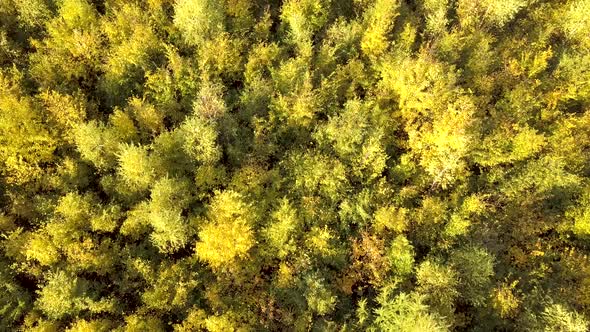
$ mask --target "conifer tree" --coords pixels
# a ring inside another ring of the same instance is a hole
[[[590,185],[590,43],[589,0],[145,0],[0,0],[0,331],[587,331],[590,323]]]

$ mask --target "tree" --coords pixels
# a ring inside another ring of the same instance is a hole
[[[197,274],[190,271],[190,267],[182,263],[169,266],[162,266],[153,280],[150,280],[150,288],[145,291],[142,295],[142,299],[146,306],[150,308],[165,312],[173,310],[181,310],[189,305],[192,301],[194,289],[198,286]]]
[[[428,307],[424,302],[424,297],[416,293],[409,294],[403,293],[396,295],[392,294],[391,286],[385,286],[382,290],[378,298],[379,307],[375,311],[375,320],[374,324],[375,328],[385,331],[402,331],[406,332],[431,331],[448,331],[448,327],[442,318],[434,314],[429,313]]]
[[[175,2],[175,8],[174,23],[182,33],[186,43],[193,46],[198,45],[211,38],[219,34],[225,30],[225,19],[223,2],[210,0],[179,0]]]
[[[237,260],[247,258],[249,250],[253,247],[255,243],[254,234],[252,229],[253,217],[249,206],[243,200],[240,194],[232,191],[225,191],[221,192],[217,192],[208,208],[207,219],[198,233],[199,240],[196,244],[195,251],[198,258],[207,263],[215,270],[228,270]]]
[[[57,201],[55,208],[55,218],[45,225],[45,229],[49,234],[55,244],[65,245],[78,242],[79,238],[84,235],[91,225],[90,220],[95,215],[96,211],[95,207],[97,202],[91,194],[81,195],[77,193],[68,193]]]
[[[119,164],[118,169],[118,173],[126,184],[135,191],[144,191],[150,188],[156,177],[156,171],[151,158],[146,147],[142,146],[128,145],[123,145],[118,156]]]
[[[28,29],[37,29],[43,26],[44,22],[50,19],[51,15],[52,15],[50,5],[44,0],[26,0],[24,1],[15,1],[14,4],[16,7],[19,23],[23,26]]]
[[[300,221],[297,215],[297,211],[287,199],[283,199],[275,212],[273,212],[271,221],[268,226],[264,229],[264,236],[267,241],[273,256],[275,256],[281,259],[285,259],[289,254],[294,253],[297,249],[297,234],[300,230]]]
[[[149,330],[158,332],[165,331],[165,327],[161,320],[156,317],[137,314],[133,314],[125,317],[125,325],[119,330],[126,332],[137,332]]]
[[[403,278],[411,274],[414,268],[414,264],[415,260],[414,255],[414,249],[405,236],[399,234],[392,242],[390,246],[387,254],[392,270],[395,275]]]
[[[182,210],[177,208],[157,209],[152,200],[152,205],[150,208],[149,222],[154,230],[151,236],[152,241],[157,248],[162,252],[173,252],[184,247],[187,244],[192,232],[185,217],[182,216]]]
[[[200,116],[193,116],[185,121],[181,127],[181,129],[184,139],[183,149],[189,157],[202,164],[210,165],[218,162],[221,157],[221,150],[217,143],[218,135],[216,127],[212,121]]]
[[[29,259],[33,259],[39,262],[41,265],[50,266],[58,262],[60,258],[60,253],[57,248],[53,243],[49,236],[46,232],[36,232],[31,235],[27,244],[26,249],[25,256]]]
[[[401,63],[395,64],[405,69],[399,75],[391,76],[395,71],[392,67],[395,63],[387,63],[382,67],[383,85],[397,94],[400,109],[399,114],[404,122],[405,130],[408,136],[408,144],[413,154],[418,158],[418,162],[425,170],[432,180],[431,186],[445,188],[460,179],[465,178],[467,169],[466,161],[473,147],[473,137],[477,132],[477,123],[474,119],[476,112],[476,101],[456,86],[457,77],[452,68],[444,69],[444,65],[428,60],[428,55],[423,54],[416,60],[405,60]]]
[[[31,295],[17,283],[9,266],[4,262],[0,260],[0,289],[4,295],[0,300],[0,327],[7,330],[13,328],[29,308],[31,306],[32,300]]]
[[[429,33],[433,35],[437,35],[444,34],[447,30],[449,23],[450,23],[448,18],[449,4],[449,0],[425,0],[422,5],[424,13],[426,20],[426,29]]]
[[[288,164],[284,165],[289,169],[292,174],[294,187],[300,195],[308,196],[309,195],[321,195],[334,201],[346,190],[347,179],[344,167],[339,160],[315,153],[296,153],[291,156]]]
[[[378,57],[385,53],[390,44],[388,37],[399,13],[400,2],[396,0],[379,0],[374,2],[373,6],[367,9],[364,14],[364,18],[366,29],[362,37],[361,46],[362,51],[370,58]]]
[[[337,116],[331,118],[327,123],[316,135],[316,139],[321,143],[325,142],[330,144],[340,159],[348,162],[352,167],[352,173],[364,181],[369,181],[381,176],[385,168],[388,157],[385,151],[383,140],[384,130],[380,125],[376,125],[373,118],[379,119],[377,112],[375,105],[363,105],[359,100],[354,100],[347,103],[344,110]]]
[[[430,260],[426,260],[419,265],[416,272],[417,282],[417,291],[424,296],[425,303],[428,303],[431,308],[443,317],[446,317],[447,321],[453,323],[453,317],[455,309],[455,302],[459,294],[457,289],[458,285],[458,277],[456,272],[451,268]]]
[[[91,331],[104,332],[111,331],[114,325],[110,320],[106,319],[98,319],[94,320],[78,320],[73,324],[65,331],[70,332],[80,332]]]
[[[475,306],[482,306],[486,304],[491,288],[491,279],[494,274],[494,264],[493,257],[484,249],[476,247],[467,247],[453,252],[450,260],[453,267],[458,273],[459,287],[464,299]]]
[[[104,93],[105,99],[112,105],[121,105],[129,97],[135,93],[141,91],[145,74],[154,68],[158,58],[162,58],[163,48],[151,24],[140,7],[129,3],[118,7],[109,14],[110,20],[104,22],[103,28],[110,43],[110,49],[102,67],[104,71],[100,85]]]
[[[495,310],[501,318],[507,318],[514,317],[519,309],[521,303],[521,299],[516,295],[514,290],[519,281],[515,281],[509,284],[505,282],[499,285],[493,290],[492,305]]]
[[[186,138],[190,138],[190,135],[185,135],[184,131],[177,128],[172,131],[165,131],[155,138],[150,146],[151,150],[149,157],[150,161],[153,165],[155,173],[160,176],[167,175],[174,177],[183,177],[191,174],[194,172],[196,165],[195,161],[185,152]],[[210,153],[212,151],[206,151]]]
[[[277,69],[270,72],[274,79],[276,88],[278,91],[277,96],[271,99],[270,106],[272,112],[276,114],[277,119],[289,121],[287,122],[295,128],[300,127],[309,127],[313,120],[319,110],[319,96],[314,87],[311,73],[306,59],[302,57],[285,61]]]
[[[88,285],[86,281],[73,276],[63,271],[59,271],[50,275],[46,283],[42,289],[38,291],[39,298],[37,299],[36,304],[48,317],[58,319],[66,316],[79,314],[82,310],[89,310],[96,313],[112,311],[113,307],[111,302],[105,299],[97,301],[88,296]]]
[[[566,214],[569,218],[573,219],[573,224],[571,228],[574,234],[582,238],[587,238],[590,234],[590,194],[589,196],[586,190],[580,200],[579,204],[569,210]]]
[[[462,330],[587,331],[590,307],[590,161],[590,39],[589,0],[284,0],[0,0],[0,330],[53,331],[351,331],[437,331]]]
[[[310,42],[315,33],[316,33],[326,24],[328,17],[330,1],[320,0],[311,0],[297,1],[289,0],[282,6],[281,19],[289,25],[292,38],[295,44],[302,46]]]
[[[229,33],[222,33],[211,37],[211,39],[204,41],[199,49],[198,59],[199,67],[201,71],[204,82],[210,81],[215,81],[219,79],[231,80],[235,80],[239,78],[243,69],[243,62],[240,50],[245,47],[244,43],[239,39],[230,37]]]
[[[571,311],[559,304],[553,304],[546,307],[545,308],[542,314],[542,320],[544,324],[543,331],[564,331],[571,332],[586,331],[590,324],[585,317],[574,311]]]
[[[53,161],[57,140],[47,129],[43,121],[42,114],[34,101],[23,93],[20,87],[22,74],[15,69],[11,71],[6,70],[0,71],[0,165],[2,172],[8,181],[21,184],[38,179],[42,174],[42,166]]]
[[[477,25],[482,23],[474,19],[478,14],[483,16],[485,22],[491,25],[501,27],[503,26],[513,19],[518,12],[527,6],[536,2],[536,0],[514,0],[498,2],[490,0],[482,1],[463,0],[459,1],[458,10],[458,14],[463,24],[470,25]]]
[[[164,121],[166,114],[163,110],[158,109],[153,105],[146,101],[138,98],[129,99],[127,107],[128,113],[132,114],[133,118],[138,124],[138,128],[145,141],[161,133],[165,129]]]
[[[125,148],[136,139],[137,131],[131,119],[124,112],[118,111],[110,116],[108,125],[94,120],[85,123],[81,123],[75,127],[73,131],[74,141],[79,152],[84,160],[89,162],[101,172],[105,172],[113,170],[117,164],[117,159],[120,155],[123,148]]]
[[[582,14],[590,8],[590,2],[586,0],[576,2],[571,2],[568,7],[569,7],[566,13],[566,17],[563,22],[563,27],[568,37],[578,41],[584,45],[589,46],[588,41],[583,34],[583,31],[590,25],[590,21],[587,16]]]
[[[63,139],[70,143],[75,143],[73,132],[75,128],[83,123],[87,114],[85,102],[81,95],[73,96],[66,94],[62,94],[56,91],[46,91],[39,96],[45,107],[47,113],[51,120],[52,128],[55,128]]]
[[[58,16],[46,22],[46,28],[48,37],[41,40],[33,40],[32,45],[36,48],[37,52],[31,54],[30,59],[32,63],[31,71],[35,79],[45,88],[53,88],[66,91],[76,90],[79,81],[82,87],[88,89],[94,82],[100,65],[101,57],[100,51],[102,47],[97,13],[94,7],[85,0],[66,0],[59,3]]]
[[[305,295],[307,302],[308,307],[314,312],[320,315],[324,315],[328,314],[334,310],[335,308],[337,298],[327,286],[324,283],[321,277],[310,275],[305,280],[306,290]]]

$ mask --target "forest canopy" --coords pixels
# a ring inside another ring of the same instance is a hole
[[[590,0],[0,0],[0,331],[207,331],[216,332],[239,331],[543,331],[586,332],[590,325]]]

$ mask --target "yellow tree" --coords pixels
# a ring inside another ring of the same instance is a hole
[[[467,177],[467,159],[470,155],[473,148],[474,137],[477,133],[476,108],[476,99],[457,86],[457,75],[453,68],[438,62],[430,57],[426,52],[422,52],[416,60],[412,59],[390,60],[381,67],[382,83],[387,91],[392,91],[397,97],[399,105],[399,115],[404,122],[404,128],[409,137],[407,143],[410,149],[410,154],[418,159],[419,163],[430,177],[431,186],[445,188],[458,180]]]
[[[195,248],[197,257],[215,270],[225,270],[230,269],[232,264],[241,259],[247,258],[249,250],[254,246],[255,242],[254,233],[252,228],[253,218],[251,209],[244,201],[241,195],[236,192],[230,191],[225,191],[216,193],[208,209],[207,219],[198,234],[199,239]]]
[[[65,0],[59,2],[58,16],[46,23],[47,37],[40,40],[32,40],[32,45],[36,48],[37,52],[31,54],[31,72],[34,78],[44,87],[49,88],[56,87],[75,90],[81,85],[88,88],[94,81],[100,65],[102,48],[100,35],[98,15],[95,8],[87,0]]]
[[[43,165],[54,160],[53,154],[57,144],[57,140],[49,131],[43,122],[43,116],[38,107],[31,98],[23,94],[20,88],[21,73],[15,70],[9,71],[0,71],[0,169],[10,183],[22,184],[37,179],[43,174]]]

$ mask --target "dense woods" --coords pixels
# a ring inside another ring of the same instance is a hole
[[[0,331],[394,331],[588,331],[590,323],[590,0],[0,0]]]

